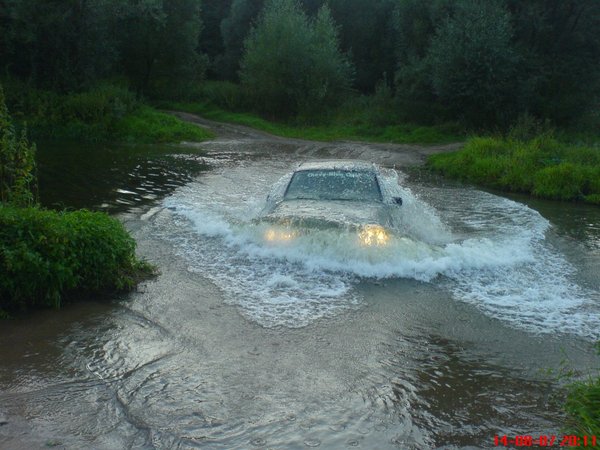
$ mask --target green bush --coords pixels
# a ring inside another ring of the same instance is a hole
[[[587,383],[578,383],[574,385],[569,393],[565,407],[566,410],[576,423],[573,427],[575,429],[575,433],[581,436],[600,436],[600,377]]]
[[[57,307],[77,293],[92,293],[104,290],[120,290],[133,288],[138,277],[151,272],[151,266],[141,262],[135,257],[135,242],[128,234],[120,222],[104,213],[86,211],[64,212],[49,211],[38,208],[17,208],[0,203],[0,310],[11,311],[24,311],[31,308],[48,306]]]
[[[510,119],[521,90],[519,82],[519,58],[512,41],[511,19],[508,9],[500,2],[491,2],[476,0],[453,1],[454,13],[438,26],[436,34],[432,38],[427,58],[432,87],[441,102],[448,107],[451,113],[473,124],[501,124]]]
[[[471,138],[461,151],[455,153],[434,155],[429,158],[428,163],[431,168],[448,176],[481,185],[516,192],[529,193],[542,198],[570,201],[585,201],[591,203],[600,203],[600,149],[596,147],[573,146],[559,142],[547,132],[532,139],[520,140],[512,138]]]
[[[120,141],[142,143],[193,141],[202,141],[211,138],[214,134],[194,124],[188,123],[181,120],[172,115],[157,111],[149,107],[144,106],[139,108],[133,113],[126,116],[117,122],[113,132],[113,136]]]
[[[593,204],[600,205],[600,194],[591,194],[585,196],[585,202]]]
[[[115,126],[121,119],[135,112],[140,107],[134,95],[124,88],[108,84],[101,84],[86,91],[62,95],[52,92],[32,88],[24,83],[13,80],[7,80],[7,102],[16,120],[27,123],[30,131],[34,138],[67,139],[89,141],[105,141],[113,138]]]
[[[61,95],[46,91],[31,89],[23,83],[9,79],[6,97],[15,117],[22,121],[26,121],[32,134],[38,138],[101,142],[106,141],[117,141],[143,143],[190,141],[201,141],[209,138],[213,135],[193,124],[186,123],[170,115],[154,110],[135,99],[135,95],[125,88],[104,82],[86,91]]]
[[[565,404],[565,410],[568,415],[568,427],[565,431],[566,434],[572,434],[580,436],[593,436],[600,437],[600,376],[590,376],[588,381],[581,381],[573,383],[569,387]],[[600,355],[600,341],[595,344],[599,355]]]
[[[590,176],[588,168],[568,162],[564,162],[557,165],[543,168],[536,173],[534,179],[533,194],[540,197],[565,200],[583,199],[585,194],[589,189]]]
[[[28,206],[34,203],[35,199],[34,191],[37,183],[35,175],[35,145],[29,143],[24,129],[20,136],[16,133],[13,122],[5,103],[4,90],[0,84],[0,202],[9,202],[22,206]]]
[[[244,108],[249,103],[239,85],[235,83],[226,81],[206,81],[202,86],[199,92],[199,97],[195,100],[206,100],[221,108],[232,111],[236,111]]]
[[[310,19],[304,12],[297,0],[270,0],[265,3],[263,11],[245,42],[245,52],[241,62],[240,78],[244,89],[258,111],[278,117],[289,117],[297,115],[311,116],[336,103],[349,88],[351,83],[352,67],[347,57],[340,51],[338,31],[327,5],[322,6],[314,19]]]
[[[61,117],[66,121],[80,121],[87,124],[101,124],[107,127],[111,126],[112,122],[121,118],[137,109],[139,105],[133,93],[124,88],[108,84],[102,84],[90,90],[66,95],[59,107]]]

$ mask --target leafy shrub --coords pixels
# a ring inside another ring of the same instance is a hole
[[[135,95],[125,88],[108,83],[100,84],[87,91],[62,95],[40,90],[29,89],[25,84],[12,80],[9,83],[11,90],[7,98],[20,117],[26,120],[34,136],[53,139],[64,139],[84,141],[117,141],[151,143],[160,142],[171,142],[185,140],[195,141],[207,139],[213,135],[195,125],[184,122],[170,115],[154,110],[135,99]]]
[[[21,121],[26,121],[31,132],[34,137],[69,139],[89,141],[99,141],[112,139],[115,125],[123,118],[135,112],[141,106],[133,94],[125,88],[107,83],[97,85],[89,90],[62,95],[52,92],[32,88],[24,83],[12,79],[7,81],[7,102],[16,118]]]
[[[569,415],[571,415],[578,423],[573,427],[577,430],[575,434],[583,436],[600,436],[600,377],[595,380],[590,381],[590,383],[578,383],[573,386],[568,396],[565,408]]]
[[[64,212],[49,211],[37,208],[17,208],[0,203],[0,310],[13,311],[23,311],[33,307],[47,306],[58,307],[76,292],[97,292],[102,290],[129,289],[134,286],[136,278],[151,271],[150,266],[137,260],[135,256],[135,242],[128,234],[121,223],[104,213],[86,211]]]
[[[521,141],[526,141],[537,138],[541,136],[545,136],[550,137],[554,135],[554,130],[551,126],[548,120],[543,121],[529,114],[525,113],[518,116],[517,120],[515,122],[509,129],[507,134],[508,140]]]
[[[585,202],[593,204],[600,205],[600,194],[591,194],[585,196]]]
[[[428,163],[431,168],[452,177],[486,186],[517,192],[530,193],[539,197],[550,199],[598,203],[600,195],[600,149],[591,147],[570,146],[559,142],[546,133],[529,140],[519,140],[511,138],[471,138],[463,149],[456,153],[435,155],[431,156]]]
[[[102,84],[90,90],[79,93],[75,93],[67,95],[59,108],[61,117],[66,121],[80,121],[84,123],[91,124],[99,123],[109,127],[113,121],[121,118],[135,110],[139,105],[133,93],[126,89],[121,87],[108,84]]]
[[[513,47],[510,13],[498,2],[490,2],[478,0],[461,0],[455,4],[455,13],[439,26],[436,34],[432,39],[427,59],[431,72],[431,82],[434,90],[440,100],[455,114],[463,117],[470,123],[480,124],[491,123],[501,123],[509,119],[519,96],[518,70],[519,58]]]
[[[33,190],[36,184],[35,171],[35,145],[29,144],[24,129],[19,137],[16,132],[4,100],[4,91],[0,84],[0,202],[10,202],[23,206],[31,205],[35,201]]]
[[[201,99],[206,100],[219,107],[227,110],[234,111],[242,109],[248,103],[244,94],[239,85],[235,83],[226,81],[208,81],[202,84],[200,92]]]
[[[582,436],[600,436],[600,376],[596,375],[595,377],[591,376],[588,381],[581,381],[570,384],[564,408],[568,415],[568,428],[564,433]],[[595,345],[600,356],[600,341]]]
[[[150,143],[161,142],[200,141],[213,137],[212,133],[196,125],[182,121],[172,115],[154,110],[144,106],[120,120],[115,126],[113,135],[121,141],[144,142]]]
[[[264,113],[289,117],[299,114],[310,115],[338,101],[343,93],[349,88],[352,68],[346,56],[340,52],[338,34],[329,9],[326,5],[321,8],[314,20],[308,18],[296,0],[271,0],[266,3],[261,16],[245,42],[245,52],[241,65],[240,77],[245,90],[252,99],[257,109]]]
[[[563,200],[579,200],[584,198],[584,194],[588,189],[589,169],[572,163],[565,162],[557,165],[544,168],[538,171],[535,175],[533,189],[533,194],[540,197]]]

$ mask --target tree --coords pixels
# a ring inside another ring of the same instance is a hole
[[[600,2],[593,0],[502,0],[495,1],[477,0],[433,0],[427,3],[416,0],[398,0],[394,18],[397,42],[396,53],[398,68],[395,76],[397,97],[412,110],[433,111],[440,104],[455,118],[463,118],[472,123],[486,122],[501,125],[515,120],[517,115],[525,113],[541,118],[548,118],[559,124],[572,122],[598,104],[600,87],[600,42],[597,31],[600,27]]]
[[[28,142],[24,129],[20,136],[16,132],[5,101],[2,86],[0,86],[0,202],[12,203],[18,206],[32,206],[35,202],[34,192],[36,183],[35,170],[35,145]]]
[[[431,42],[427,55],[428,69],[433,90],[441,102],[454,114],[472,123],[505,123],[512,118],[519,109],[519,102],[526,101],[521,88],[519,64],[520,60],[512,42],[511,16],[500,2],[491,2],[484,0],[463,0],[456,4],[454,14],[441,24]]]
[[[240,65],[244,52],[244,42],[264,6],[265,0],[233,0],[229,13],[222,21],[220,28],[223,46],[223,54],[218,58],[216,66],[220,77],[238,82]],[[319,9],[323,5],[323,0],[301,0],[300,5],[307,13],[309,17],[316,16]]]
[[[126,4],[121,26],[126,32],[122,35],[121,48],[121,56],[124,69],[133,86],[139,94],[146,93],[150,90],[172,93],[172,88],[194,79],[203,77],[206,61],[198,51],[198,44],[202,23],[200,16],[200,0],[139,0]]]
[[[373,92],[377,83],[384,78],[391,80],[396,66],[394,51],[394,44],[395,36],[393,26],[393,13],[395,0],[330,0],[328,3],[331,8],[333,18],[340,26],[341,49],[349,54],[356,69],[354,87],[363,92]]]
[[[222,78],[222,65],[220,61],[225,50],[221,30],[222,23],[230,13],[232,0],[203,0],[202,5],[202,18],[203,26],[200,35],[199,50],[206,55],[209,60],[207,75],[213,78]],[[244,46],[240,41],[240,49]]]
[[[244,49],[244,41],[247,37],[252,27],[253,23],[263,8],[264,0],[233,0],[229,14],[221,23],[220,29],[223,41],[224,52],[221,59],[220,64],[221,76],[226,79],[237,80]]]
[[[600,88],[600,42],[598,31],[600,27],[600,3],[596,0],[531,0],[524,2],[517,0],[507,0],[508,8],[513,18],[516,44],[522,53],[525,62],[524,75],[530,80],[534,94],[529,105],[530,112],[538,116],[553,119],[556,123],[565,124],[578,118],[583,113],[598,105]]]
[[[54,1],[40,2],[33,0],[5,0],[0,8],[0,22],[2,26],[2,44],[0,44],[0,59],[4,62],[6,72],[31,81],[39,86],[64,91],[76,89],[108,74],[113,70],[116,59],[116,40],[112,34],[111,23],[113,19],[116,0],[102,0]]]
[[[268,0],[261,16],[245,42],[245,53],[242,61],[240,76],[245,90],[253,99],[258,109],[266,113],[285,116],[314,113],[337,101],[350,86],[352,70],[347,58],[339,50],[337,30],[328,7],[322,7],[314,20],[309,19],[295,0]]]

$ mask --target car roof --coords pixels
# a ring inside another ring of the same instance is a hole
[[[318,170],[324,170],[363,171],[367,171],[378,172],[378,166],[371,162],[360,160],[320,160],[318,161],[311,161],[303,163],[297,167],[295,171]]]

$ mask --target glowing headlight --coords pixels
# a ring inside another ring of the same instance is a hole
[[[358,235],[362,245],[371,246],[375,245],[380,246],[386,245],[389,239],[389,236],[386,230],[380,225],[371,224],[369,225],[365,225],[359,233]]]
[[[271,242],[285,242],[290,241],[297,237],[298,233],[294,231],[290,230],[283,230],[271,228],[265,232],[264,237],[266,241]]]

